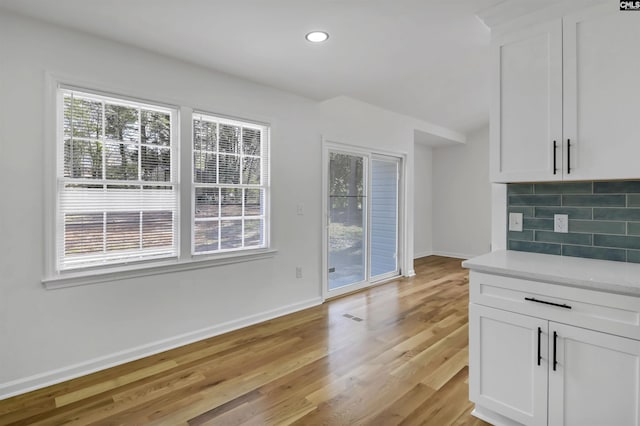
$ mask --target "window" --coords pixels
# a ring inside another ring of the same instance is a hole
[[[214,253],[255,248],[263,248],[267,246],[267,222],[266,217],[269,187],[268,138],[268,128],[264,126],[222,118],[204,114],[193,114],[193,226],[192,253],[197,254]]]
[[[269,249],[268,205],[269,201],[269,126],[193,112],[187,107],[182,108],[182,118],[192,126],[178,126],[178,108],[58,84],[56,91],[57,128],[55,178],[51,183],[52,196],[46,205],[56,207],[48,220],[51,238],[48,248],[44,283],[53,287],[79,284],[149,274],[270,257],[276,250]]]
[[[61,87],[58,91],[58,134],[56,244],[56,267],[58,271],[87,267],[126,263],[135,261],[178,256],[178,210],[176,156],[177,142],[174,133],[177,111],[169,108],[98,95]]]

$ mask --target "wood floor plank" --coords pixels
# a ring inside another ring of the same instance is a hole
[[[0,425],[165,425],[401,425],[486,425],[471,415],[472,405],[468,400],[468,275],[457,259],[431,256],[415,261],[416,277],[400,279],[305,310],[43,389],[0,401]]]

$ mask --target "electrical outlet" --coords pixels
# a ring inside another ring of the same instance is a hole
[[[302,279],[302,267],[296,267],[296,278],[300,279],[301,277]]]
[[[523,215],[522,213],[518,213],[510,212],[509,215],[509,231],[523,232]]]
[[[561,233],[568,233],[568,215],[566,214],[555,214],[554,217],[554,232]]]

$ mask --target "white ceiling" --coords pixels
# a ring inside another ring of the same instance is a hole
[[[474,14],[503,0],[82,0],[0,0],[0,6],[20,13],[144,48],[319,100],[324,100],[338,96],[348,96],[400,113],[464,132],[477,128],[489,120],[489,31]],[[330,39],[322,45],[312,45],[304,40],[305,33],[318,29],[330,32]]]

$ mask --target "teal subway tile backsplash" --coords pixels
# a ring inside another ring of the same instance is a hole
[[[571,218],[576,219],[592,219],[592,208],[574,207],[535,207],[535,218],[553,218],[555,214],[568,214]]]
[[[523,213],[523,232],[508,231],[508,249],[513,250],[578,257],[640,263],[640,180],[631,181],[561,182],[526,184],[509,184],[507,188],[507,212]],[[553,233],[553,218],[555,214],[565,214],[569,216],[569,233]]]
[[[511,212],[518,213],[522,213],[524,218],[525,217],[534,217],[534,207],[511,206],[507,209]]]
[[[627,235],[633,235],[640,236],[640,222],[628,222],[627,225]]]
[[[558,233],[551,231],[535,231],[535,241],[556,243],[567,244],[592,245],[593,239],[592,234],[572,233]]]
[[[597,233],[610,234],[626,234],[626,222],[601,221],[589,220],[572,220],[570,215],[569,226],[569,232]]]
[[[571,182],[565,183],[559,182],[557,183],[543,183],[534,185],[535,194],[593,194],[593,182]]]
[[[567,256],[587,258],[598,259],[603,260],[622,261],[622,262],[626,261],[626,250],[618,249],[611,249],[596,247],[565,245],[564,245],[562,247],[562,255]]]
[[[630,250],[628,250],[627,253],[627,261],[629,262],[636,263],[640,263],[640,251]]]
[[[508,195],[508,204],[515,206],[561,206],[561,195]]]
[[[587,206],[591,207],[595,206],[618,207],[626,207],[626,195],[616,194],[618,195],[562,195],[562,206]]]
[[[627,197],[627,207],[640,207],[640,194],[628,194]]]
[[[533,184],[510,184],[508,187],[508,195],[521,194],[533,194],[533,190],[534,188]]]
[[[553,230],[554,224],[553,219],[536,219],[524,217],[523,222],[523,229],[538,230]]]
[[[524,230],[521,232],[509,231],[508,234],[508,239],[510,240],[527,241],[533,241],[534,239],[534,231],[532,230]]]
[[[632,249],[640,249],[640,237],[625,236],[621,236],[605,235],[596,234],[594,237],[594,245],[605,247],[610,247]]]
[[[640,221],[640,208],[594,208],[594,219],[607,220],[637,221]]]
[[[594,182],[593,185],[594,193],[616,193],[620,194],[633,193],[640,193],[640,181],[612,181],[610,182]]]
[[[559,244],[542,243],[536,242],[532,242],[509,240],[508,243],[508,248],[511,250],[524,251],[536,253],[549,254],[560,255],[562,246]]]

